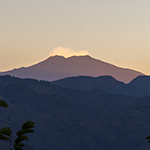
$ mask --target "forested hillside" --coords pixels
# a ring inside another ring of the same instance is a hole
[[[0,108],[0,127],[11,126],[15,131],[20,127],[22,123],[28,120],[33,120],[35,123],[35,133],[29,135],[30,142],[26,143],[25,150],[61,150],[126,150],[144,150],[149,149],[149,145],[145,138],[149,133],[150,127],[149,123],[150,117],[150,96],[145,96],[141,97],[110,94],[99,89],[90,89],[86,90],[68,89],[54,85],[49,82],[33,80],[34,79],[21,79],[9,76],[0,76],[0,98],[4,100],[8,103],[8,109]],[[8,143],[2,141],[2,147]]]

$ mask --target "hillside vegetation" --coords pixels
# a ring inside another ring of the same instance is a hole
[[[109,93],[104,90],[98,88],[90,89],[69,89],[55,85],[49,82],[30,79],[21,79],[9,76],[0,76],[0,98],[6,101],[9,105],[9,109],[0,109],[0,127],[10,126],[15,132],[21,125],[21,124],[27,120],[33,120],[35,123],[35,133],[29,136],[30,142],[26,143],[25,150],[64,150],[130,150],[144,150],[149,149],[149,145],[145,139],[145,138],[149,133],[150,128],[149,124],[150,116],[150,96],[146,94],[141,97],[131,96],[133,95],[128,96],[120,94]],[[7,143],[1,143],[4,145]],[[114,86],[116,85],[114,81]]]

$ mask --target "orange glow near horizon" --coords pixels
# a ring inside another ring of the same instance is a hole
[[[150,55],[150,46],[149,42],[150,36],[150,20],[148,14],[150,14],[150,1],[134,0],[118,1],[120,0],[108,1],[103,1],[93,0],[95,1],[77,0],[73,1],[67,0],[65,2],[61,0],[41,1],[42,0],[31,1],[25,0],[27,1],[1,1],[0,10],[1,18],[0,29],[0,71],[6,71],[11,69],[30,66],[44,60],[48,57],[54,55],[63,55],[65,58],[73,55],[81,56],[79,55],[89,55],[94,58],[113,64],[120,67],[133,69],[142,72],[146,74],[150,74],[150,65],[149,61]]]
[[[109,63],[118,67],[129,69],[131,69],[144,73],[145,75],[149,75],[150,74],[149,71],[146,66],[142,64],[142,61],[143,60],[137,60],[137,62],[139,62],[137,67],[135,61],[134,63],[133,61],[132,63],[132,60],[128,60],[128,65],[125,65],[125,62],[120,60],[120,62],[116,63],[118,62],[109,61],[102,59],[100,59],[96,57],[90,55],[88,51],[76,51],[70,48],[62,47],[59,47],[55,48],[51,51],[50,52],[48,57],[49,57],[57,55],[62,56],[66,58],[73,56],[81,56],[88,55],[96,59],[98,59],[107,63]],[[33,59],[27,62],[26,59],[27,56],[24,57],[24,58],[19,57],[21,58],[14,59],[13,64],[8,60],[11,59],[11,54],[7,60],[8,64],[4,64],[9,67],[5,68],[7,67],[3,68],[3,66],[2,68],[3,64],[0,64],[0,68],[1,68],[0,72],[8,71],[10,70],[17,69],[23,67],[28,67],[40,62],[46,59],[47,59],[47,57],[43,57],[45,58],[39,60],[37,59]],[[23,59],[25,63],[23,63]],[[139,64],[141,64],[140,66],[138,65]],[[142,69],[140,70],[139,68],[140,68]],[[35,56],[34,58],[36,58]],[[5,59],[4,57],[3,59]]]

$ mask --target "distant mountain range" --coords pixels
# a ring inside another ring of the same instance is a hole
[[[67,58],[62,57],[64,56],[56,56],[50,57],[47,59],[39,63],[29,67],[23,68],[25,67],[4,72],[0,72],[0,75],[9,75],[22,78],[31,78],[35,79],[42,80],[52,81],[61,79],[66,77],[79,76],[81,75],[86,76],[99,77],[97,76],[109,75],[120,81],[122,81],[125,83],[129,83],[131,80],[140,75],[145,75],[142,73],[134,70],[121,68],[105,62],[93,58],[87,55],[85,56],[74,56]]]
[[[8,109],[0,108],[0,128],[8,126],[12,128],[13,133],[12,140],[15,136],[14,132],[19,129],[23,122],[30,120],[35,121],[35,133],[29,135],[30,141],[24,144],[27,146],[23,150],[50,150],[48,149],[57,150],[134,150],[132,149],[141,150],[149,149],[149,144],[145,138],[149,133],[150,128],[149,124],[150,116],[150,94],[140,98],[133,96],[118,95],[114,94],[109,94],[96,87],[97,86],[103,86],[111,90],[116,87],[122,86],[125,84],[115,80],[114,78],[107,76],[97,78],[85,77],[76,78],[81,80],[83,84],[82,89],[84,88],[84,78],[89,81],[87,87],[93,84],[92,89],[84,90],[70,89],[60,87],[49,82],[30,79],[21,79],[9,76],[0,76],[0,99],[5,100],[8,104]],[[141,93],[140,89],[140,85],[149,91],[148,87],[149,83],[150,77],[138,77],[128,84],[134,87],[139,87],[139,91],[134,91]],[[1,147],[7,149],[9,144],[1,140]],[[94,88],[94,85],[97,81],[99,83]]]
[[[136,96],[140,97],[143,96],[150,95],[150,76],[139,76],[132,80],[130,83],[126,84],[122,82],[118,81],[111,76],[90,77],[88,76],[79,76],[77,77],[70,77],[66,78],[51,82],[54,85],[69,89],[84,90],[91,90],[96,89],[101,90],[110,94],[118,94],[132,96]]]

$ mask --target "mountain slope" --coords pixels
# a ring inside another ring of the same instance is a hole
[[[67,77],[83,75],[86,76],[90,76],[95,77],[105,75],[109,75],[120,81],[122,81],[126,83],[130,82],[132,79],[140,75],[144,75],[140,72],[138,72],[133,70],[120,68],[116,66],[101,61],[93,58],[89,56],[74,56],[67,58],[62,57],[64,56],[53,56],[55,57],[50,57],[47,59],[39,63],[29,67],[25,68],[20,68],[5,72],[1,72],[0,75],[9,75],[24,78],[35,78],[33,79],[52,81],[60,79]]]
[[[33,120],[35,123],[35,133],[29,135],[30,140],[26,145],[25,150],[47,150],[51,149],[56,150],[91,150],[95,149],[99,150],[134,150],[132,149],[141,150],[149,149],[149,145],[145,138],[149,133],[150,105],[149,100],[150,100],[149,96],[141,98],[117,95],[111,95],[98,90],[91,90],[87,91],[73,90],[66,89],[55,86],[48,82],[46,82],[28,79],[20,79],[8,76],[0,76],[0,98],[2,98],[9,104],[7,109],[0,108],[0,127],[11,126],[13,132],[19,129],[23,122],[27,120]],[[1,145],[8,144],[5,142],[1,141]]]
[[[143,96],[150,95],[150,76],[139,76],[132,80],[130,83],[126,84],[117,80],[110,76],[91,77],[85,76],[80,76],[76,77],[70,77],[66,78],[51,82],[51,84],[66,88],[70,89],[87,90],[96,89],[104,91],[110,94],[118,94],[125,95],[136,96],[140,97]]]
[[[50,82],[54,85],[55,85],[69,89],[73,89],[88,90],[96,89],[105,91],[105,92],[113,94],[123,94],[123,90],[125,89],[126,85],[125,83],[118,81],[112,77],[110,76],[91,77],[87,76],[79,76],[75,77],[70,77]]]

